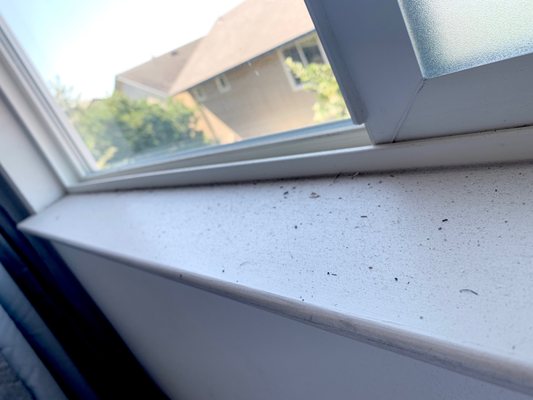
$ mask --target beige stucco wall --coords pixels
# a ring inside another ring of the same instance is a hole
[[[214,116],[220,121],[213,121],[213,126],[221,122],[229,129],[242,138],[246,138],[294,129],[313,124],[313,112],[312,107],[316,98],[313,93],[293,89],[279,56],[277,52],[272,52],[250,63],[241,66],[225,74],[231,86],[228,92],[220,93],[214,80],[203,82],[202,86],[207,98],[201,102],[204,109],[208,112],[210,121]],[[219,132],[224,136],[228,133]]]

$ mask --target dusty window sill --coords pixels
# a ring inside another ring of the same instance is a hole
[[[367,175],[348,177],[237,184],[159,190],[70,195],[20,225],[26,232],[120,261],[133,266],[336,332],[527,393],[533,394],[533,344],[530,339],[533,321],[530,317],[533,300],[530,285],[533,252],[530,241],[533,222],[533,164],[514,165]]]

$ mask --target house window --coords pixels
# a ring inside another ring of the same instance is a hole
[[[195,87],[192,89],[192,93],[195,99],[200,102],[205,101],[207,98],[206,92],[204,87],[200,85],[200,86]]]
[[[300,78],[293,72],[287,64],[287,60],[289,59],[306,67],[310,64],[325,64],[325,58],[316,36],[313,36],[296,42],[281,49],[280,56],[290,82],[293,88],[298,89],[304,88]]]
[[[305,2],[301,0],[197,0],[183,9],[181,3],[156,0],[148,8],[146,0],[137,1],[128,11],[132,18],[122,18],[118,0],[93,3],[58,0],[48,8],[37,8],[30,13],[22,2],[0,0],[2,15],[0,26],[0,63],[2,59],[1,46],[16,36],[20,43],[9,55],[28,54],[36,68],[25,68],[29,78],[40,83],[21,83],[22,86],[38,87],[45,92],[43,109],[51,109],[61,115],[46,120],[60,120],[68,142],[64,147],[81,149],[75,150],[81,160],[80,173],[83,177],[114,174],[113,170],[133,169],[142,164],[159,163],[163,157],[182,158],[182,154],[208,147],[215,153],[219,145],[234,144],[241,149],[240,142],[265,138],[275,134],[285,143],[285,133],[343,120],[350,124],[348,111],[331,70],[312,79],[333,82],[325,94],[318,83],[309,92],[311,102],[298,95],[288,95],[286,77],[272,72],[279,68],[276,52],[286,44],[285,55],[305,66],[325,61]],[[330,145],[343,147],[353,142],[323,140],[327,151]],[[300,76],[292,74],[289,78],[295,87],[303,87]],[[62,35],[56,35],[48,26],[62,26]],[[6,40],[1,36],[4,25],[12,36]],[[138,30],[138,20],[147,28]],[[282,149],[279,153],[268,153],[274,156],[287,153]],[[14,61],[14,65],[23,66],[24,62]],[[282,16],[285,25],[278,28]],[[305,38],[295,44],[293,38]],[[249,159],[250,155],[243,154],[241,159]],[[277,34],[263,34],[275,30]],[[200,110],[195,103],[203,104]],[[64,112],[55,109],[57,104]],[[57,12],[61,8],[69,12]],[[293,147],[299,153],[301,147]]]
[[[32,118],[27,131],[69,191],[79,190],[165,185],[162,171],[180,171],[173,176],[184,184],[199,183],[197,167],[206,183],[237,179],[233,172],[239,169],[241,179],[273,178],[292,173],[283,162],[297,163],[296,174],[326,174],[389,168],[392,160],[421,167],[432,163],[445,164],[439,151],[450,155],[452,165],[467,162],[472,158],[459,156],[457,149],[491,150],[478,160],[528,159],[530,154],[516,156],[505,147],[510,141],[480,140],[484,145],[478,147],[476,139],[445,138],[450,148],[431,140],[417,145],[430,147],[420,160],[401,152],[414,149],[409,140],[470,133],[533,125],[533,92],[530,84],[533,67],[532,31],[528,28],[533,17],[533,7],[520,0],[490,0],[490,8],[478,0],[450,0],[445,6],[435,0],[377,2],[305,0],[234,0],[232,12],[227,1],[196,0],[186,12],[196,12],[195,24],[205,23],[207,35],[194,40],[187,35],[190,29],[175,22],[174,1],[164,13],[159,7],[143,7],[141,1],[131,5],[145,24],[153,24],[127,44],[122,36],[115,36],[119,19],[123,34],[134,19],[111,18],[104,11],[120,10],[100,1],[101,12],[86,12],[87,2],[68,2],[69,13],[60,13],[52,7],[38,8],[29,13],[22,2],[0,0],[2,11],[0,22],[0,91],[21,120]],[[190,101],[190,94],[203,103],[214,79],[221,92],[231,86],[223,71],[232,71],[232,84],[249,89],[245,96],[221,96],[200,107]],[[125,79],[167,95],[161,102],[130,98],[117,84]],[[278,69],[281,61],[294,88],[309,88],[309,96],[289,96],[285,77],[269,73]],[[301,23],[284,26],[283,35],[260,35],[275,28],[280,16],[289,14]],[[223,23],[204,22],[205,8],[221,16]],[[158,30],[170,26],[181,27],[183,36],[167,35]],[[285,65],[288,58],[306,68],[297,75]],[[48,26],[62,26],[60,37],[49,30]],[[172,20],[166,25],[157,18],[168,15]],[[310,83],[308,77],[318,70],[320,76]],[[269,166],[274,173],[266,173],[259,161]],[[242,34],[257,35],[257,43]],[[372,144],[387,144],[386,148],[366,146]],[[140,32],[134,23],[131,34]],[[386,159],[374,156],[393,153]],[[529,149],[514,143],[514,149]],[[322,157],[336,157],[325,163]],[[310,154],[321,162],[311,162]],[[462,143],[477,144],[466,148]]]
[[[227,77],[225,74],[221,74],[215,78],[215,82],[218,89],[220,93],[224,93],[229,91],[231,88],[231,86]]]
[[[324,64],[325,62],[323,54],[316,37],[313,37],[308,39],[300,41],[298,44],[304,56],[303,61],[307,64],[315,63],[316,64]]]

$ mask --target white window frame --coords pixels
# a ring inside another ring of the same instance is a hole
[[[409,9],[412,2],[405,0],[382,2],[356,2],[305,0],[338,82],[353,120],[365,124],[373,142],[379,144],[482,131],[533,125],[533,93],[529,84],[533,67],[533,53],[502,60],[432,77],[425,73],[419,60],[419,50],[413,37]]]
[[[399,144],[371,145],[364,127],[347,120],[260,137],[242,142],[189,151],[153,160],[149,159],[129,167],[106,171],[95,171],[91,166],[91,156],[83,152],[84,147],[78,145],[69,122],[55,105],[40,78],[2,20],[0,27],[0,88],[9,106],[24,126],[24,133],[50,166],[64,190],[68,193],[159,187],[266,179],[288,178],[428,167],[441,167],[496,162],[533,160],[533,131],[530,127],[492,132],[484,132],[427,140],[411,141]],[[334,49],[325,47],[330,60],[336,56]],[[346,84],[340,88],[346,93]]]
[[[321,55],[325,63],[329,63],[328,59],[318,38],[315,34],[311,34],[283,46],[277,52],[281,63],[293,91],[299,91],[304,89],[304,85],[300,83],[296,82],[292,73],[286,63],[286,60],[283,51],[290,48],[295,47],[301,60],[304,67],[308,66],[309,63],[302,48],[301,43],[311,39],[315,40],[319,49]]]
[[[220,94],[221,93],[226,93],[230,91],[231,89],[231,85],[229,80],[226,75],[227,74],[221,74],[215,78],[215,83]]]

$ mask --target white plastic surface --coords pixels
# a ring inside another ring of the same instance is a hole
[[[422,362],[322,330],[243,304],[88,253],[59,244],[58,250],[125,340],[127,344],[171,399],[188,400],[413,400],[526,400],[530,397]]]
[[[69,196],[21,225],[24,230],[114,258],[186,283],[248,302],[349,335],[397,349],[419,358],[533,393],[533,328],[532,309],[533,249],[531,242],[533,219],[533,165],[521,165],[331,178],[148,191],[123,192]]]

